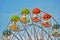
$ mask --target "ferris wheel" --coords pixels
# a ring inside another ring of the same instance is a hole
[[[38,8],[33,8],[31,13],[29,10],[30,9],[24,8],[23,8],[18,15],[15,14],[10,17],[10,20],[7,26],[3,31],[2,34],[3,35],[2,40],[60,40],[60,32],[57,30],[60,30],[60,26],[58,22],[54,19],[55,18],[50,15],[50,14],[43,11]]]

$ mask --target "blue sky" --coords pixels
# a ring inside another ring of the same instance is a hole
[[[10,16],[14,14],[19,14],[21,9],[25,7],[29,9],[31,12],[32,8],[38,7],[36,8],[39,8],[44,11],[50,14],[60,23],[60,0],[0,0],[0,19],[1,17],[0,22],[0,35],[1,33],[7,25],[10,19]]]

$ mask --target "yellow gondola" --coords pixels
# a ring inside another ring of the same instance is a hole
[[[30,19],[22,16],[21,18],[20,16],[20,22],[25,23],[29,23],[30,21]]]

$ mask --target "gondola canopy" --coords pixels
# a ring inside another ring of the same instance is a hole
[[[6,37],[10,36],[12,34],[11,30],[6,29],[6,30],[3,31],[3,35]]]
[[[26,16],[26,15],[30,13],[29,9],[25,8],[24,7],[21,11],[21,14]]]
[[[10,18],[11,21],[16,22],[20,19],[19,18],[18,15],[12,15]]]
[[[32,13],[36,15],[41,13],[40,9],[38,8],[34,8],[32,11]]]
[[[58,24],[54,24],[52,28],[57,30],[58,28],[59,30],[60,25]]]
[[[47,13],[46,12],[43,16],[43,19],[46,20],[50,19],[51,17],[51,15]]]

